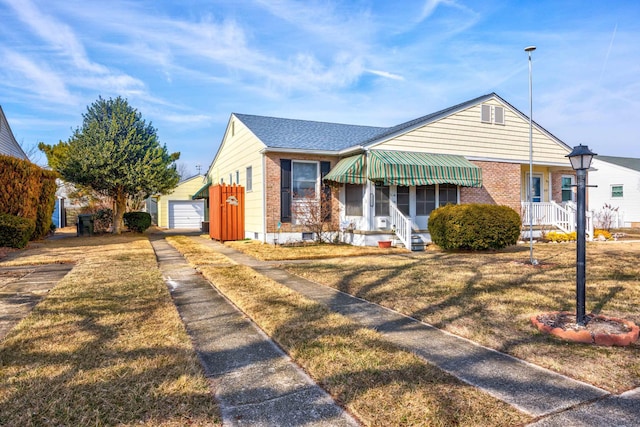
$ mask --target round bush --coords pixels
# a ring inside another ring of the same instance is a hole
[[[35,229],[35,221],[31,219],[0,213],[0,247],[7,247],[22,248],[26,246]]]
[[[126,212],[123,217],[125,225],[132,231],[142,233],[151,226],[151,215],[146,212]]]
[[[510,207],[486,204],[465,204],[461,205],[446,205],[431,212],[429,219],[428,228],[432,241],[443,249],[448,250],[457,250],[461,249],[474,250],[500,249],[517,243],[521,230],[521,219],[519,214]]]

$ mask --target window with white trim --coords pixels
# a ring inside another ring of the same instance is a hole
[[[489,104],[481,104],[481,123],[504,125],[505,123],[505,108],[501,106],[493,106]]]
[[[444,206],[450,204],[458,204],[458,187],[453,184],[439,184],[439,193],[438,206]]]
[[[416,186],[416,215],[421,216],[428,216],[436,207],[436,185],[427,185],[425,186]]]
[[[623,185],[611,185],[611,198],[623,198]]]
[[[363,186],[355,184],[345,184],[345,212],[347,216],[363,216]]]
[[[292,161],[292,192],[294,198],[316,198],[319,172],[318,169],[319,165],[318,162]]]
[[[408,217],[410,214],[410,188],[407,186],[398,186],[396,192],[396,204],[399,211]]]
[[[561,178],[562,190],[561,188],[562,194],[562,202],[571,202],[575,201],[575,194],[574,190],[575,180],[575,176],[571,175],[563,175]]]
[[[246,176],[245,181],[246,179],[246,191],[252,191],[252,168],[253,167],[249,166],[247,167],[246,168]]]

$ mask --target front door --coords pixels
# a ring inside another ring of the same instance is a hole
[[[530,200],[530,194],[532,198],[531,201],[538,203],[542,201],[542,174],[533,174],[532,181],[532,188],[529,188],[529,174],[527,173],[526,179],[527,197],[527,201]]]

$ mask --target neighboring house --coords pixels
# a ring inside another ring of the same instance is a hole
[[[509,206],[528,217],[529,148],[529,119],[494,92],[432,114],[389,128],[329,123],[238,114],[232,114],[220,146],[207,173],[210,183],[238,184],[245,187],[245,223],[246,237],[269,242],[283,242],[311,238],[296,217],[296,203],[308,196],[318,199],[326,183],[331,188],[333,223],[342,230],[341,239],[357,245],[374,245],[379,241],[397,238],[408,247],[413,236],[428,242],[427,222],[430,212],[437,207],[451,203],[489,203]],[[571,148],[534,122],[533,127],[533,198],[536,224],[551,223],[566,230],[574,227],[556,219],[569,215],[560,203],[574,198],[570,185],[575,182],[575,175],[566,156]]]
[[[28,160],[28,157],[16,140],[12,132],[1,106],[0,107],[0,154],[11,156],[22,159]]]
[[[192,200],[192,196],[204,185],[204,175],[197,175],[192,177],[182,180],[171,193],[163,195],[153,196],[151,203],[147,203],[147,211],[154,217],[154,209],[157,213],[157,226],[173,229],[200,229],[205,218],[205,208],[203,200]]]
[[[588,195],[590,207],[595,213],[597,223],[597,216],[606,215],[605,204],[618,211],[612,212],[613,228],[624,227],[640,227],[640,159],[599,155],[594,158],[589,172]]]

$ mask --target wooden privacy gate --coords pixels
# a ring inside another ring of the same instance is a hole
[[[209,234],[211,238],[222,242],[226,241],[241,240],[245,238],[244,233],[244,187],[235,185],[212,185],[209,189],[209,216],[210,223]]]

